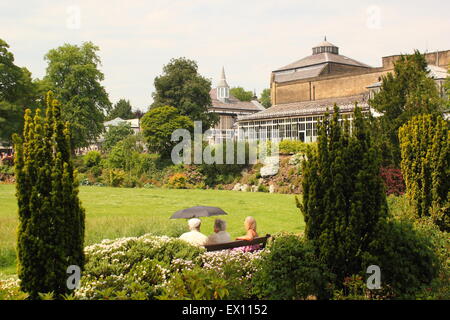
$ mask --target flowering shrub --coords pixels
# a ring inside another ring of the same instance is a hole
[[[20,291],[20,280],[16,278],[10,278],[6,279],[0,279],[0,300],[23,300],[28,298],[28,294],[24,293]]]
[[[176,173],[169,177],[169,179],[167,185],[169,188],[180,189],[186,189],[188,186],[188,180],[185,174],[183,173]]]
[[[80,299],[152,299],[161,293],[161,287],[165,285],[167,279],[173,268],[171,264],[174,259],[195,260],[204,249],[193,246],[179,239],[162,236],[145,235],[140,237],[132,237],[113,240],[105,240],[100,243],[85,247],[86,260],[85,269],[81,282],[81,287],[76,292],[75,296]]]
[[[384,182],[386,190],[387,195],[393,194],[398,196],[404,194],[406,189],[401,170],[391,167],[382,167],[380,170],[380,174]]]
[[[86,261],[85,269],[81,282],[81,287],[75,291],[75,298],[80,299],[220,299],[242,299],[251,298],[251,281],[253,274],[257,271],[255,262],[259,259],[261,252],[252,253],[226,250],[206,253],[204,248],[197,247],[178,239],[165,236],[145,235],[141,237],[132,237],[113,240],[105,240],[100,243],[85,247]],[[199,298],[199,292],[203,292]]]

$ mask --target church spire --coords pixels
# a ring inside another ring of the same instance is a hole
[[[225,72],[223,66],[222,69],[220,79],[217,85],[217,99],[218,99],[225,102],[229,97],[229,86],[226,80]]]

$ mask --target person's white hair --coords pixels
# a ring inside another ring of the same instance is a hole
[[[199,230],[201,224],[201,220],[197,218],[193,218],[189,220],[188,221],[188,225],[190,230]]]
[[[220,219],[215,219],[214,228],[220,231],[225,231],[226,229],[226,222],[224,220]]]

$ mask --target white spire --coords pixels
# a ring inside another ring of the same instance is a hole
[[[218,89],[220,87],[229,87],[226,81],[225,70],[224,72],[224,67],[222,67],[222,70],[220,79],[217,85]]]
[[[220,79],[217,85],[216,92],[217,90],[217,98],[222,101],[226,101],[229,97],[229,86],[226,81],[225,71],[223,66]]]

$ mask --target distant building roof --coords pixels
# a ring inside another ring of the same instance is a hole
[[[344,97],[330,98],[318,100],[279,104],[273,106],[258,113],[238,117],[238,121],[255,120],[274,118],[279,118],[292,116],[296,116],[320,114],[324,114],[328,109],[331,113],[335,104],[339,107],[341,112],[348,112],[352,111],[356,103],[364,110],[369,110],[369,106],[367,102],[368,97],[366,93],[358,95]]]
[[[326,52],[314,54],[301,59],[278,69],[273,72],[285,71],[298,68],[301,68],[314,65],[323,64],[333,62],[331,63],[336,63],[349,65],[362,67],[366,68],[370,68],[370,66],[361,62],[355,60],[342,55]]]
[[[126,120],[119,117],[116,118],[112,120],[108,121],[107,121],[103,123],[105,127],[112,126],[116,126],[120,124],[125,122],[130,124],[131,128],[139,128],[139,118],[133,119],[126,119]]]
[[[228,99],[226,101],[222,101],[217,98],[217,89],[215,88],[210,91],[211,101],[212,99],[212,104],[210,108],[225,109],[229,109],[239,111],[249,111],[256,112],[266,109],[256,100],[247,102],[248,101],[241,101],[236,98],[230,94]]]
[[[282,82],[305,79],[319,76],[328,64],[338,64],[363,68],[371,68],[371,66],[339,54],[339,48],[333,44],[327,41],[325,36],[325,40],[312,48],[313,54],[277,69],[273,71],[275,80],[277,82]]]

